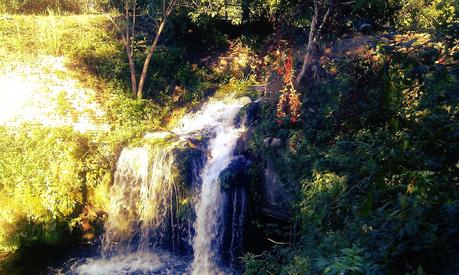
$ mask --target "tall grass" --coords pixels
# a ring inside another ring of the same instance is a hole
[[[0,48],[9,55],[10,59],[16,59],[19,57],[26,59],[39,55],[67,56],[76,60],[81,58],[85,55],[89,55],[93,56],[95,52],[104,54],[112,58],[120,55],[119,44],[113,33],[109,28],[110,24],[104,15],[83,15],[61,16],[57,15],[52,11],[46,16],[7,15],[0,17]]]
[[[79,14],[87,12],[91,10],[91,4],[95,2],[92,0],[61,0],[57,1],[53,0],[0,0],[0,13],[23,14],[46,14],[50,9],[54,12],[66,14]]]

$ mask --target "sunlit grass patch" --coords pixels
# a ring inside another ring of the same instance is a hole
[[[6,15],[0,16],[0,95],[1,101],[0,105],[4,111],[0,116],[0,124],[7,125],[20,123],[25,121],[52,126],[72,125],[80,131],[108,129],[104,121],[104,114],[96,99],[100,98],[101,89],[87,84],[90,78],[98,82],[97,76],[88,72],[92,69],[109,76],[108,67],[115,68],[106,64],[106,60],[116,61],[117,57],[121,60],[118,42],[111,31],[106,17],[102,15],[83,15],[57,16],[50,12],[48,16]],[[83,72],[75,69],[84,68]]]
[[[19,55],[24,58],[29,58],[35,55],[52,55],[56,56],[65,55],[71,55],[81,44],[94,42],[95,37],[100,40],[106,39],[110,34],[107,27],[109,23],[104,15],[90,15],[56,16],[52,14],[47,16],[38,16],[8,15],[0,16],[0,39],[1,47],[7,50],[10,54]],[[11,56],[15,58],[18,56]]]
[[[35,58],[35,63],[12,62],[8,65],[3,63],[0,69],[0,107],[3,111],[0,115],[0,124],[7,125],[12,125],[24,122],[36,123],[49,126],[56,126],[73,125],[78,131],[99,130],[108,129],[104,120],[104,113],[95,101],[96,91],[84,87],[75,79],[65,66],[65,58],[61,57],[43,56]]]

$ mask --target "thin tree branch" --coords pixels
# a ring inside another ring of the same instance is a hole
[[[328,20],[329,17],[331,13],[332,7],[330,6],[327,10],[326,14],[325,14],[322,22],[318,29],[318,33],[320,33]]]
[[[136,16],[136,9],[137,1],[135,0],[134,3],[133,11],[132,22],[132,27],[131,48],[131,52],[134,53],[134,48],[135,36],[134,38],[135,32]]]
[[[128,0],[125,0],[125,20],[127,25],[126,28],[126,38],[129,45],[131,40],[130,41],[129,26],[129,13]]]
[[[129,44],[126,38],[125,37],[124,33],[120,27],[116,22],[109,14],[105,14],[105,15],[112,23],[115,27],[116,29],[120,34],[122,38],[123,45],[126,47],[127,46],[129,46]]]

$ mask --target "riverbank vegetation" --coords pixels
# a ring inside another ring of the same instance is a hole
[[[26,79],[38,71],[46,77],[72,81],[78,89],[95,91],[90,97],[100,112],[96,119],[93,111],[76,111],[69,96],[59,92],[54,112],[70,121],[53,127],[28,122],[0,121],[0,254],[19,253],[37,245],[70,246],[83,242],[95,242],[103,227],[105,209],[118,155],[122,147],[139,139],[147,132],[169,129],[183,114],[198,107],[210,97],[222,98],[230,92],[260,100],[258,112],[252,116],[246,154],[252,159],[250,201],[254,210],[247,223],[247,234],[262,233],[265,242],[257,248],[248,243],[240,267],[246,274],[420,274],[457,272],[459,239],[459,106],[459,7],[456,0],[414,0],[392,1],[372,0],[347,2],[314,0],[308,1],[197,1],[193,5],[178,1],[166,1],[175,3],[159,36],[158,31],[167,11],[151,6],[162,1],[50,1],[18,1],[0,0],[0,46],[0,80],[17,74]],[[289,217],[279,222],[265,219],[259,209],[263,195],[259,184],[268,162],[276,172],[279,185],[288,198],[286,210]],[[25,70],[23,64],[42,64],[49,57],[62,57],[66,71],[38,65]],[[96,130],[80,131],[75,127],[78,117],[88,117],[93,125],[107,125]],[[148,57],[151,62],[143,77],[144,86],[139,95],[137,85]]]

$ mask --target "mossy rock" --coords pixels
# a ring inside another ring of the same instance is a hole
[[[191,188],[197,184],[200,178],[199,174],[203,167],[206,159],[206,156],[204,150],[198,147],[183,147],[174,149],[174,154],[177,162],[176,163],[178,172],[179,180],[186,188]]]

